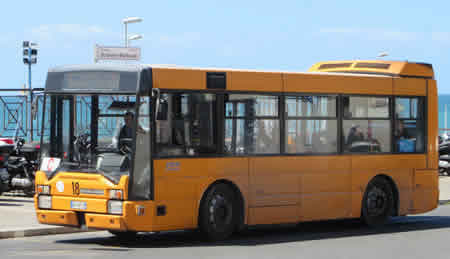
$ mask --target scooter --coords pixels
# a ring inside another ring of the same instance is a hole
[[[9,190],[9,182],[10,178],[9,174],[7,170],[8,163],[8,158],[10,154],[14,148],[14,145],[3,141],[0,141],[0,195],[4,192]]]
[[[450,176],[450,139],[448,135],[444,134],[439,136],[439,171],[440,175],[445,175]]]
[[[9,182],[8,186],[7,191],[14,190],[21,190],[28,196],[33,196],[35,192],[34,181],[35,177],[35,173],[37,169],[38,164],[38,160],[39,146],[26,145],[24,139],[19,138],[16,142],[12,151],[7,161],[7,169],[9,177]]]

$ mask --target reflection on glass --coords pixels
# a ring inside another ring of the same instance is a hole
[[[418,117],[418,104],[419,106],[418,98],[396,98],[396,114],[397,118],[406,119],[417,119]]]
[[[343,98],[344,108],[344,114],[345,118],[389,118],[389,97],[366,97],[348,96]]]
[[[333,153],[337,152],[337,120],[287,120],[286,137],[286,149],[287,153]]]
[[[289,117],[309,117],[313,116],[318,117],[336,117],[336,96],[288,96],[286,99],[286,107]]]
[[[248,138],[254,138],[255,141],[246,147],[251,153],[260,154],[267,154],[280,153],[279,132],[280,131],[279,126],[279,120],[256,120],[253,126],[253,132],[249,129],[250,136],[245,136]]]
[[[234,154],[245,154],[245,134],[244,125],[245,119],[238,119],[234,120],[230,119],[225,119],[225,153]]]

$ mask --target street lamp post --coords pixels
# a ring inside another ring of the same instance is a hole
[[[125,47],[128,47],[128,36],[127,27],[129,23],[135,23],[142,22],[143,19],[138,17],[130,17],[122,20],[122,21],[124,25],[124,35]]]
[[[378,58],[380,58],[384,57],[389,56],[389,53],[387,52],[383,52],[379,53],[380,54],[376,57]]]
[[[29,98],[29,107],[30,111],[29,118],[29,123],[30,130],[29,141],[32,142],[33,140],[33,108],[33,94],[31,82],[31,65],[37,63],[37,44],[29,41],[23,41],[23,60],[24,64],[28,65],[28,76]]]
[[[129,41],[142,39],[143,37],[143,35],[139,34],[135,35],[133,35],[129,37],[128,38],[127,46],[129,46]]]

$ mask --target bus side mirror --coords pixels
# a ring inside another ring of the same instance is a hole
[[[167,120],[168,107],[168,103],[166,101],[162,100],[161,101],[158,112],[156,118],[156,120],[163,120],[163,121]]]

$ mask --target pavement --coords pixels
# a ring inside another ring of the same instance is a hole
[[[33,198],[27,197],[20,193],[5,193],[0,196],[0,239],[11,238],[46,235],[75,233],[79,232],[94,231],[92,230],[84,230],[77,228],[65,227],[40,224],[37,219],[35,212],[34,202]],[[450,203],[450,176],[440,176],[439,182],[440,186],[440,205]]]
[[[34,199],[30,197],[27,197],[21,193],[17,192],[15,193],[3,193],[0,197],[0,239],[11,238],[45,235],[83,232],[87,231],[76,228],[48,225],[40,224],[37,219],[34,204]]]

